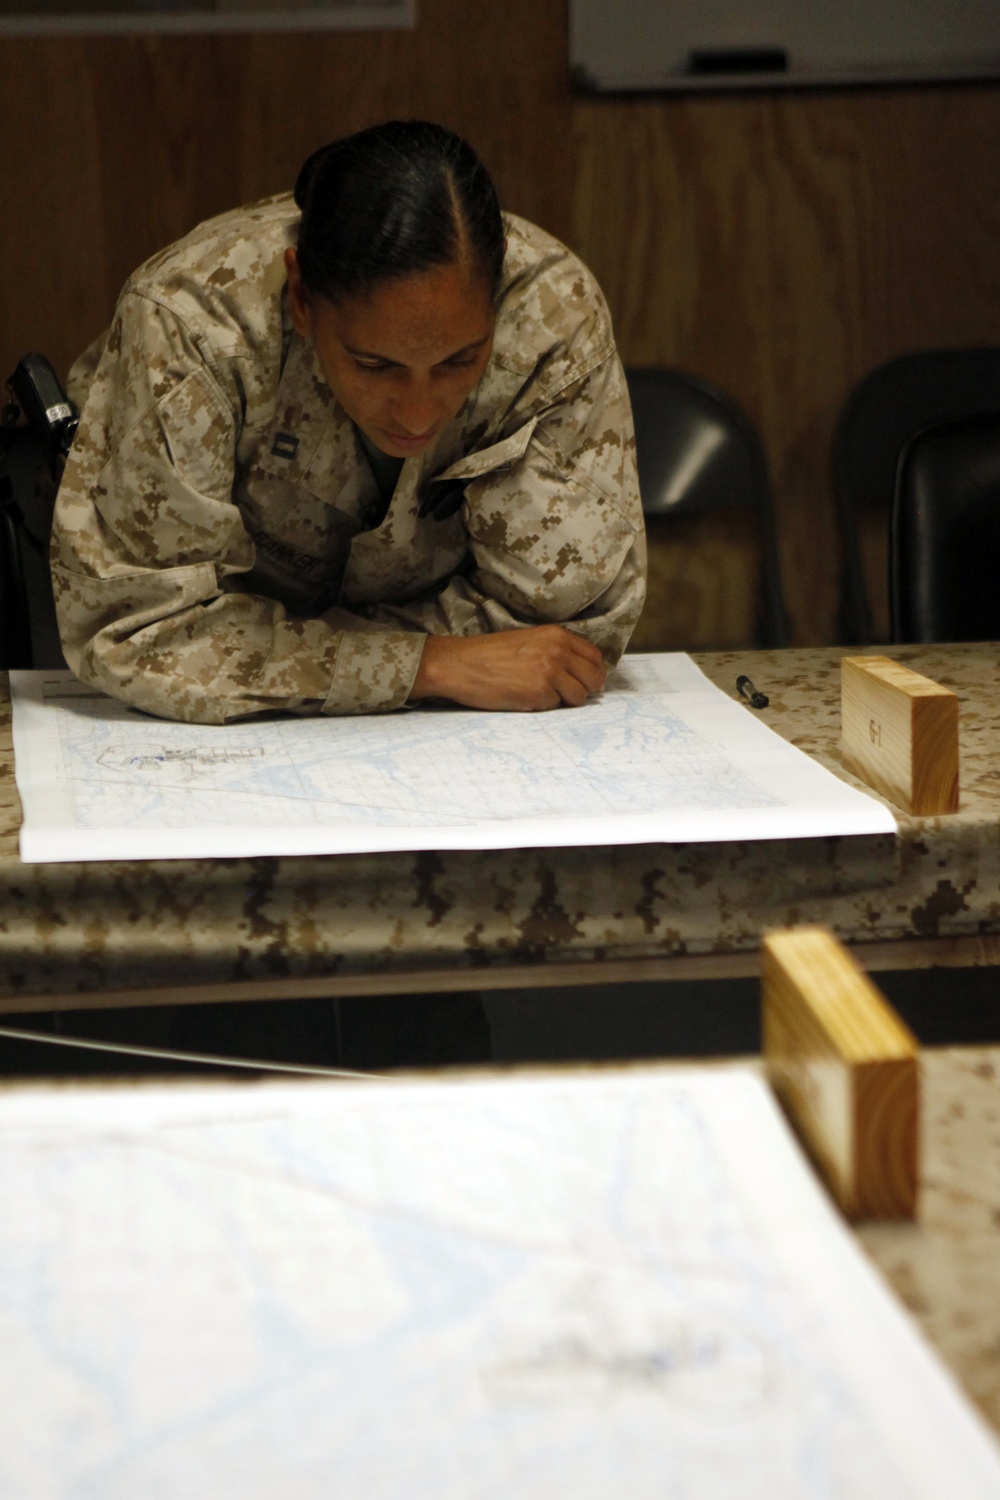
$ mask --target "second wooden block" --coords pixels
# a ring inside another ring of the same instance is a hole
[[[847,951],[825,928],[806,927],[766,933],[762,945],[762,1015],[764,1056],[771,1083],[842,1208],[851,1217],[913,1217],[916,1208],[919,1165],[918,1138],[918,1052],[916,1040]]]

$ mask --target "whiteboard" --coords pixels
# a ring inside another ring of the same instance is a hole
[[[1000,3],[996,0],[839,0],[836,5],[817,4],[815,0],[570,0],[570,66],[577,87],[591,91],[674,90],[820,85],[931,79],[960,79],[1000,75]]]

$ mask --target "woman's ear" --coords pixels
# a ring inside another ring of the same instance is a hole
[[[307,338],[312,336],[312,318],[311,309],[303,285],[296,250],[289,246],[284,253],[284,262],[286,270],[289,295],[289,306],[294,330],[302,337]]]

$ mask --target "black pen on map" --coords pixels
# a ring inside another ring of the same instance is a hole
[[[760,709],[767,707],[769,703],[768,696],[758,691],[748,676],[740,674],[736,681],[736,692],[746,699],[753,708]]]

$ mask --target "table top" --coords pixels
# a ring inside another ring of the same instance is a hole
[[[9,698],[0,708],[0,1010],[35,1009],[143,990],[149,998],[174,986],[201,986],[201,994],[331,993],[380,988],[485,987],[531,971],[531,982],[607,982],[623,977],[622,964],[640,963],[651,978],[662,973],[752,973],[763,928],[822,921],[877,963],[1000,962],[1000,770],[993,755],[1000,715],[995,644],[891,648],[894,657],[957,691],[960,700],[961,806],[953,816],[919,819],[897,812],[900,836],[706,844],[213,860],[22,865],[16,853],[20,811],[14,780]],[[711,679],[732,694],[743,671],[771,698],[763,720],[851,784],[839,758],[839,648],[701,654],[695,658]]]
[[[1000,1047],[925,1049],[921,1054],[921,1189],[916,1223],[866,1223],[857,1228],[862,1244],[991,1424],[1000,1432],[1000,1110]]]

